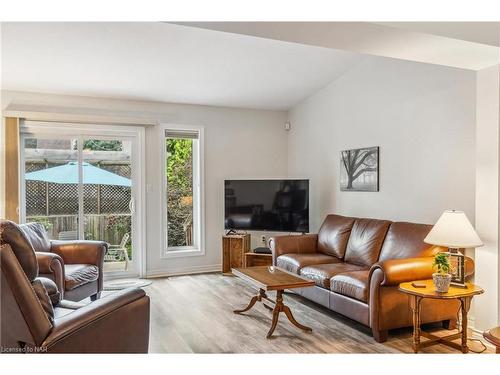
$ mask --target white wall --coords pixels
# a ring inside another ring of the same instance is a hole
[[[123,116],[124,111],[129,116],[148,119],[155,119],[163,123],[201,125],[205,126],[205,182],[206,252],[204,256],[162,259],[160,246],[162,233],[160,226],[161,172],[163,168],[160,158],[159,139],[163,135],[159,127],[146,127],[146,183],[151,185],[151,191],[147,193],[146,214],[147,267],[149,275],[172,274],[182,272],[212,271],[221,267],[221,236],[223,232],[223,179],[241,177],[255,178],[286,177],[287,139],[283,126],[286,119],[286,113],[279,111],[267,111],[188,105],[181,105],[153,102],[145,102],[69,96],[2,91],[3,109],[11,102],[26,104],[30,104],[76,108],[94,109],[100,114]],[[255,246],[259,244],[259,236],[254,234],[252,239]]]
[[[288,175],[311,178],[311,231],[317,230],[326,214],[334,212],[347,215],[429,223],[434,223],[444,209],[462,209],[474,221],[475,170],[475,72],[384,58],[368,57],[322,90],[295,106],[288,114],[292,129],[289,133],[288,154]],[[340,151],[347,149],[380,145],[380,192],[339,192]]]
[[[477,72],[477,100],[476,159],[476,229],[485,246],[475,249],[475,282],[485,288],[485,294],[475,299],[474,303],[475,317],[476,321],[474,325],[477,329],[484,330],[499,324],[499,278],[500,268],[498,251],[499,237],[499,167],[499,119],[500,97],[500,65]]]

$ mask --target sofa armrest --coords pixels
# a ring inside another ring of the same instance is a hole
[[[370,280],[375,270],[380,269],[384,275],[380,285],[385,286],[396,286],[403,282],[407,282],[417,280],[430,279],[434,271],[432,265],[434,257],[420,257],[418,258],[392,259],[374,264],[370,270]]]
[[[62,298],[63,298],[65,287],[64,260],[57,254],[48,252],[35,252],[36,257],[39,268],[39,272],[40,276],[49,278],[54,281]]]
[[[317,252],[317,246],[318,234],[306,234],[304,235],[291,235],[283,236],[271,237],[268,242],[269,247],[272,253],[273,263],[275,266],[277,257],[283,254],[292,253],[312,253]]]
[[[372,266],[370,270],[370,279],[376,269],[380,269],[384,275],[380,285],[383,286],[396,286],[403,282],[408,282],[418,280],[431,279],[434,272],[433,263],[435,257],[417,257],[419,258],[392,259],[377,263]],[[474,263],[472,259],[468,257],[465,257],[465,274],[466,278],[470,277],[474,272]]]
[[[139,353],[146,353],[148,349],[149,333],[149,298],[142,289],[127,289],[109,295],[54,320],[54,326],[51,332],[41,345],[50,352],[60,352],[95,353],[99,352],[116,353],[134,352]]]

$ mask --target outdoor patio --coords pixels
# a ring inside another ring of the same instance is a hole
[[[74,145],[60,141],[30,141],[25,149],[25,172],[26,222],[40,222],[47,231],[50,238],[57,240],[73,240],[80,239],[105,241],[111,245],[105,260],[105,272],[124,271],[132,259],[131,235],[131,213],[130,209],[131,195],[131,169],[129,157],[130,152],[121,145],[113,144],[114,150],[99,151],[90,149],[85,154],[85,159],[79,171],[78,162],[74,161]],[[78,186],[80,179],[83,187],[83,232],[80,236],[78,232],[79,203]]]

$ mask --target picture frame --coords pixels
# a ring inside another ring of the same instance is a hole
[[[371,192],[379,192],[379,149],[378,145],[373,147],[369,147],[345,150],[341,151],[340,160],[340,191],[346,191]]]

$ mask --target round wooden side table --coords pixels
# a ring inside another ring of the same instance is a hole
[[[483,337],[489,342],[494,345],[495,345],[497,354],[500,354],[500,327],[495,327],[495,328],[488,330],[483,333]]]
[[[462,351],[462,353],[468,353],[467,338],[467,316],[473,296],[481,294],[484,292],[482,288],[470,283],[466,283],[466,288],[450,286],[448,293],[440,293],[436,291],[432,280],[417,281],[402,283],[398,286],[400,291],[409,295],[413,318],[413,347],[415,354],[422,348],[438,344],[443,344]],[[423,298],[441,299],[446,300],[460,300],[461,319],[462,327],[461,332],[446,336],[441,337],[422,331],[421,327],[420,306]],[[461,337],[461,345],[451,341]],[[424,342],[420,340],[421,336],[429,339]]]

